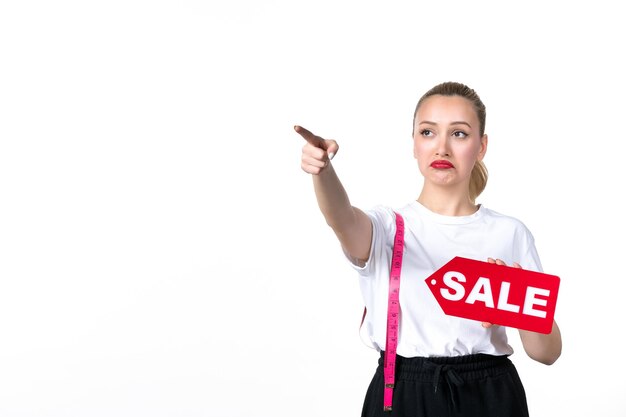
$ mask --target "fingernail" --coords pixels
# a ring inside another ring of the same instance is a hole
[[[332,152],[328,154],[330,160],[332,160],[334,158],[335,154],[335,153]]]

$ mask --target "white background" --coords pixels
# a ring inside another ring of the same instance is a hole
[[[533,416],[625,416],[623,340],[624,252],[623,190],[625,137],[624,24],[616,5],[603,1],[450,2],[294,1],[112,1],[1,1],[0,6],[0,416],[357,416],[378,355],[357,337],[362,307],[356,275],[343,259],[337,241],[316,207],[310,177],[299,169],[302,140],[291,128],[296,122],[325,137],[337,139],[341,148],[333,163],[354,204],[365,209],[379,203],[399,207],[417,197],[422,181],[412,156],[410,132],[415,103],[426,90],[444,80],[462,81],[478,91],[487,107],[489,185],[478,201],[493,209],[520,218],[534,233],[545,271],[562,277],[557,319],[563,332],[563,356],[550,368],[527,358],[514,331],[509,334]]]

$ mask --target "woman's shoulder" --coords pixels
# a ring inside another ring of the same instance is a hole
[[[411,205],[410,203],[403,206],[396,207],[385,204],[377,204],[363,211],[371,218],[375,221],[377,221],[387,227],[392,226],[395,228],[396,219],[396,215],[399,215],[406,219],[412,215]]]
[[[377,204],[368,208],[363,211],[369,216],[373,223],[381,226],[382,228],[387,229],[394,225],[395,225],[395,214],[398,210],[388,205],[381,204]]]
[[[481,205],[481,209],[483,212],[483,217],[486,221],[496,223],[500,227],[509,227],[522,232],[526,233],[531,234],[529,229],[523,221],[516,217],[511,215],[501,213],[501,212],[485,207]]]

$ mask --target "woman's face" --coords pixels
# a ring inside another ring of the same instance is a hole
[[[437,185],[451,185],[466,184],[466,191],[469,187],[469,181],[475,162],[483,158],[487,149],[487,135],[480,136],[478,116],[469,100],[459,96],[450,96],[434,95],[424,100],[416,113],[414,129],[414,156],[417,160],[419,168],[425,180]]]

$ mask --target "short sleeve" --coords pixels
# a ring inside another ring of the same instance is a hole
[[[523,225],[523,230],[520,245],[520,254],[518,263],[525,269],[538,272],[543,272],[543,270],[538,252],[535,246],[535,241],[531,232]]]
[[[377,206],[365,212],[372,222],[372,241],[368,260],[363,262],[350,256],[342,246],[343,253],[350,264],[361,276],[368,276],[373,274],[378,264],[385,261],[391,252],[393,243],[393,236],[395,232],[395,216],[392,209],[384,206]]]

